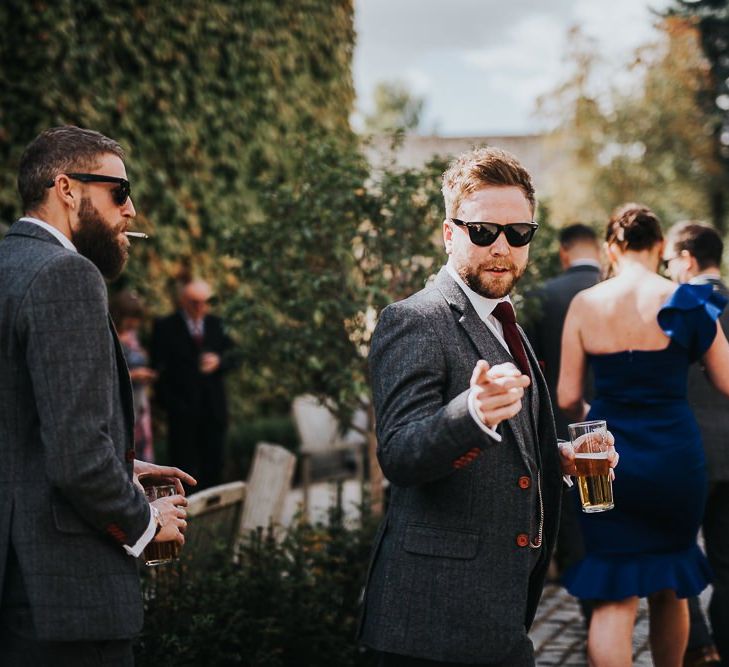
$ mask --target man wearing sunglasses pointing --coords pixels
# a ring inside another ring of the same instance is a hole
[[[563,472],[570,472],[569,452],[560,460],[547,388],[532,351],[517,324],[509,293],[526,269],[530,244],[538,226],[533,221],[535,198],[530,176],[513,156],[492,147],[463,154],[453,162],[442,178],[446,212],[442,233],[449,260],[426,289],[383,310],[373,338],[369,361],[377,426],[379,462],[391,485],[390,508],[377,536],[365,592],[361,634],[362,643],[378,651],[381,666],[479,665],[521,667],[534,664],[533,648],[527,633],[535,613],[556,535]]]

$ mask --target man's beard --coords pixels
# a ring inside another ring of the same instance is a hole
[[[78,220],[78,227],[72,231],[71,240],[76,247],[78,252],[93,262],[105,278],[112,280],[119,276],[128,258],[128,250],[122,241],[121,231],[125,226],[123,222],[115,227],[105,221],[99,212],[91,203],[89,198],[85,197],[81,201]]]
[[[465,266],[459,268],[459,274],[467,286],[478,294],[490,299],[497,299],[508,295],[514,286],[523,275],[526,268],[526,263],[521,268],[510,262],[506,264],[496,264],[490,265],[482,264],[477,267]],[[488,268],[492,269],[497,268],[507,269],[501,278],[483,276]]]

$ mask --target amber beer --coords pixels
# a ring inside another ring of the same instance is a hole
[[[155,566],[169,563],[179,559],[180,547],[176,541],[160,542],[152,540],[145,548],[143,553],[146,566]],[[146,485],[142,479],[142,482],[145,487],[145,493],[149,502],[165,497],[175,495],[176,491],[175,486],[166,484],[162,485]]]
[[[610,467],[608,457],[608,450],[607,425],[605,420],[593,420],[568,424],[568,430],[575,457],[576,479],[583,511],[587,513],[602,512],[614,508]]]
[[[577,473],[576,479],[583,511],[589,513],[605,511],[614,508],[612,488],[609,471],[609,464],[606,451],[597,453],[575,453],[575,465]]]

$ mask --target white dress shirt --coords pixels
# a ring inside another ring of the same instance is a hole
[[[51,225],[40,219],[28,216],[26,216],[19,219],[21,221],[33,223],[39,226],[51,234],[66,248],[75,252],[77,252],[75,245],[59,230]]]

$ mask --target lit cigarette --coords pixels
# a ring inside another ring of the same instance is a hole
[[[146,234],[141,232],[132,232],[128,231],[123,233],[129,237],[133,237],[138,238],[147,239],[150,237]]]

